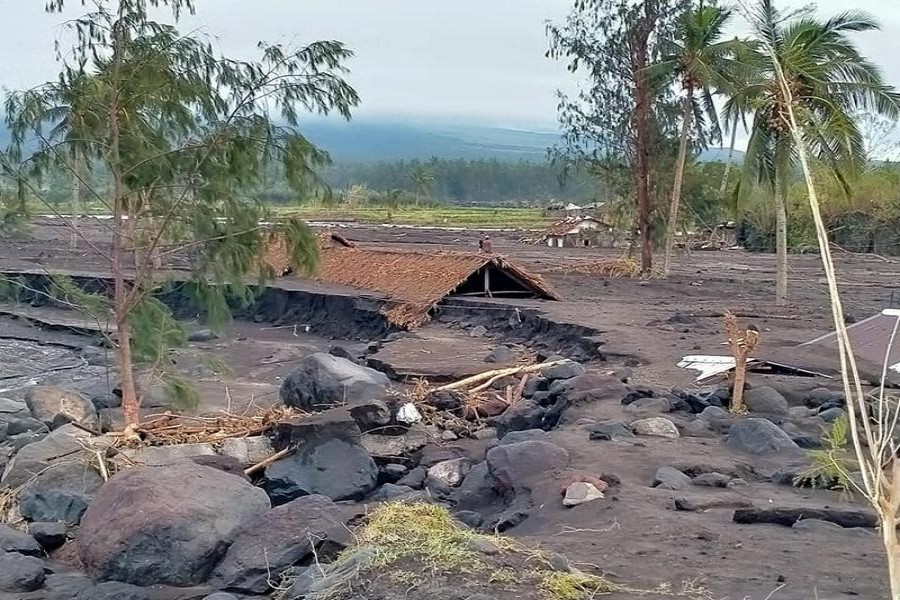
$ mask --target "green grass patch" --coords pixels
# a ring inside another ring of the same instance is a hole
[[[408,206],[394,207],[376,206],[338,207],[280,207],[276,209],[277,214],[297,216],[310,221],[350,221],[428,226],[543,229],[553,221],[540,208],[431,206],[421,207]]]

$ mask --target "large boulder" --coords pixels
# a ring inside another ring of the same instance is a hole
[[[727,446],[755,455],[763,455],[789,451],[800,451],[799,446],[782,430],[769,420],[760,418],[746,418],[738,421],[731,426],[727,440]]]
[[[4,485],[14,488],[21,486],[45,470],[52,464],[62,461],[72,461],[74,455],[83,450],[83,444],[91,435],[70,424],[66,424],[52,432],[38,441],[28,444],[21,448],[8,464],[0,481],[0,486]]]
[[[281,399],[286,405],[308,411],[320,410],[343,404],[351,404],[381,398],[390,384],[386,375],[373,369],[359,365],[349,360],[324,353],[317,353],[304,358],[295,370],[284,379],[280,391]]]
[[[679,470],[669,466],[663,466],[658,468],[654,476],[652,486],[657,488],[671,490],[680,490],[691,483],[691,478]]]
[[[308,558],[316,551],[328,546],[329,551],[339,550],[351,544],[353,537],[341,516],[341,510],[328,497],[312,495],[299,498],[260,515],[243,529],[229,549],[221,563],[214,569],[210,584],[216,588],[251,594],[261,594],[270,590],[272,584],[285,569]]]
[[[100,425],[97,409],[89,398],[76,391],[52,386],[38,386],[30,389],[26,399],[26,403],[34,418],[42,422],[52,429],[70,422],[74,422],[99,433]]]
[[[494,422],[498,437],[501,439],[510,432],[536,429],[541,429],[542,427],[545,410],[536,400],[528,398],[518,401],[511,406],[500,416]]]
[[[775,415],[785,415],[789,414],[789,406],[787,401],[782,394],[773,388],[768,386],[760,386],[746,391],[744,398],[744,403],[749,411],[757,413],[763,413]]]
[[[270,509],[270,503],[265,493],[244,480],[216,469],[185,461],[162,467],[137,467],[117,473],[103,487],[83,517],[77,540],[78,555],[86,571],[95,579],[119,581],[144,586],[161,584],[180,586],[196,585],[206,580],[233,540],[235,534],[253,519]]]
[[[349,411],[334,411],[315,417],[281,424],[276,431],[275,448],[292,445],[300,446],[296,452],[266,468],[263,486],[276,506],[306,495],[319,494],[335,500],[358,499],[372,491],[377,483],[378,469],[370,454],[362,445],[359,429]]]
[[[582,375],[586,373],[586,368],[579,363],[569,360],[564,360],[555,365],[551,364],[541,369],[541,375],[545,378],[550,381],[565,379],[570,379]]]
[[[506,494],[517,494],[523,491],[529,491],[536,482],[545,481],[555,473],[565,468],[569,462],[569,455],[564,449],[552,443],[539,441],[524,441],[517,443],[497,446],[488,451],[486,458],[487,468],[499,492]]]
[[[19,495],[19,506],[22,516],[32,521],[60,522],[77,525],[103,483],[102,479],[96,471],[82,463],[72,462],[64,462],[51,466],[26,485]]]
[[[43,585],[45,578],[44,566],[42,561],[37,558],[16,553],[0,553],[0,592],[13,593],[30,592],[39,588]]]

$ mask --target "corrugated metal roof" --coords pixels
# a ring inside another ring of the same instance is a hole
[[[900,364],[900,332],[897,327],[900,323],[900,311],[892,310],[885,310],[864,320],[854,324],[847,328],[851,346],[854,355],[876,365],[889,365],[893,369],[894,365]],[[837,338],[835,333],[830,333],[805,343],[801,345],[832,349],[837,350]]]

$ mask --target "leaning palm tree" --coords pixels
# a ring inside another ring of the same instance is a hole
[[[723,31],[732,15],[730,10],[716,6],[702,6],[685,11],[679,22],[675,39],[661,61],[652,67],[653,71],[673,73],[679,80],[683,91],[682,126],[666,232],[664,264],[664,273],[668,274],[671,256],[674,245],[684,174],[691,136],[700,137],[702,142],[706,142],[701,134],[708,133],[710,139],[721,139],[721,131],[713,97],[716,92],[733,88],[739,83],[746,68],[740,61],[736,60],[741,42],[737,40],[721,40]]]
[[[866,159],[863,138],[854,115],[864,111],[879,114],[894,119],[900,117],[900,97],[884,80],[880,69],[860,54],[848,34],[879,29],[878,25],[868,14],[858,11],[845,12],[823,22],[807,14],[785,15],[775,7],[772,0],[759,0],[746,11],[756,35],[776,58],[790,89],[790,107],[797,116],[811,158],[827,166],[847,190],[847,178],[864,165]],[[746,111],[753,115],[741,188],[752,182],[761,185],[771,196],[775,207],[777,268],[776,283],[776,303],[783,306],[787,301],[787,193],[790,178],[796,167],[797,149],[788,125],[788,97],[776,81],[774,61],[767,55],[768,62],[760,78],[727,100],[726,111],[736,114]]]

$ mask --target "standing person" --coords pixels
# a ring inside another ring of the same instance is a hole
[[[485,235],[481,242],[481,248],[483,252],[490,254],[492,253],[492,244],[490,236]]]

